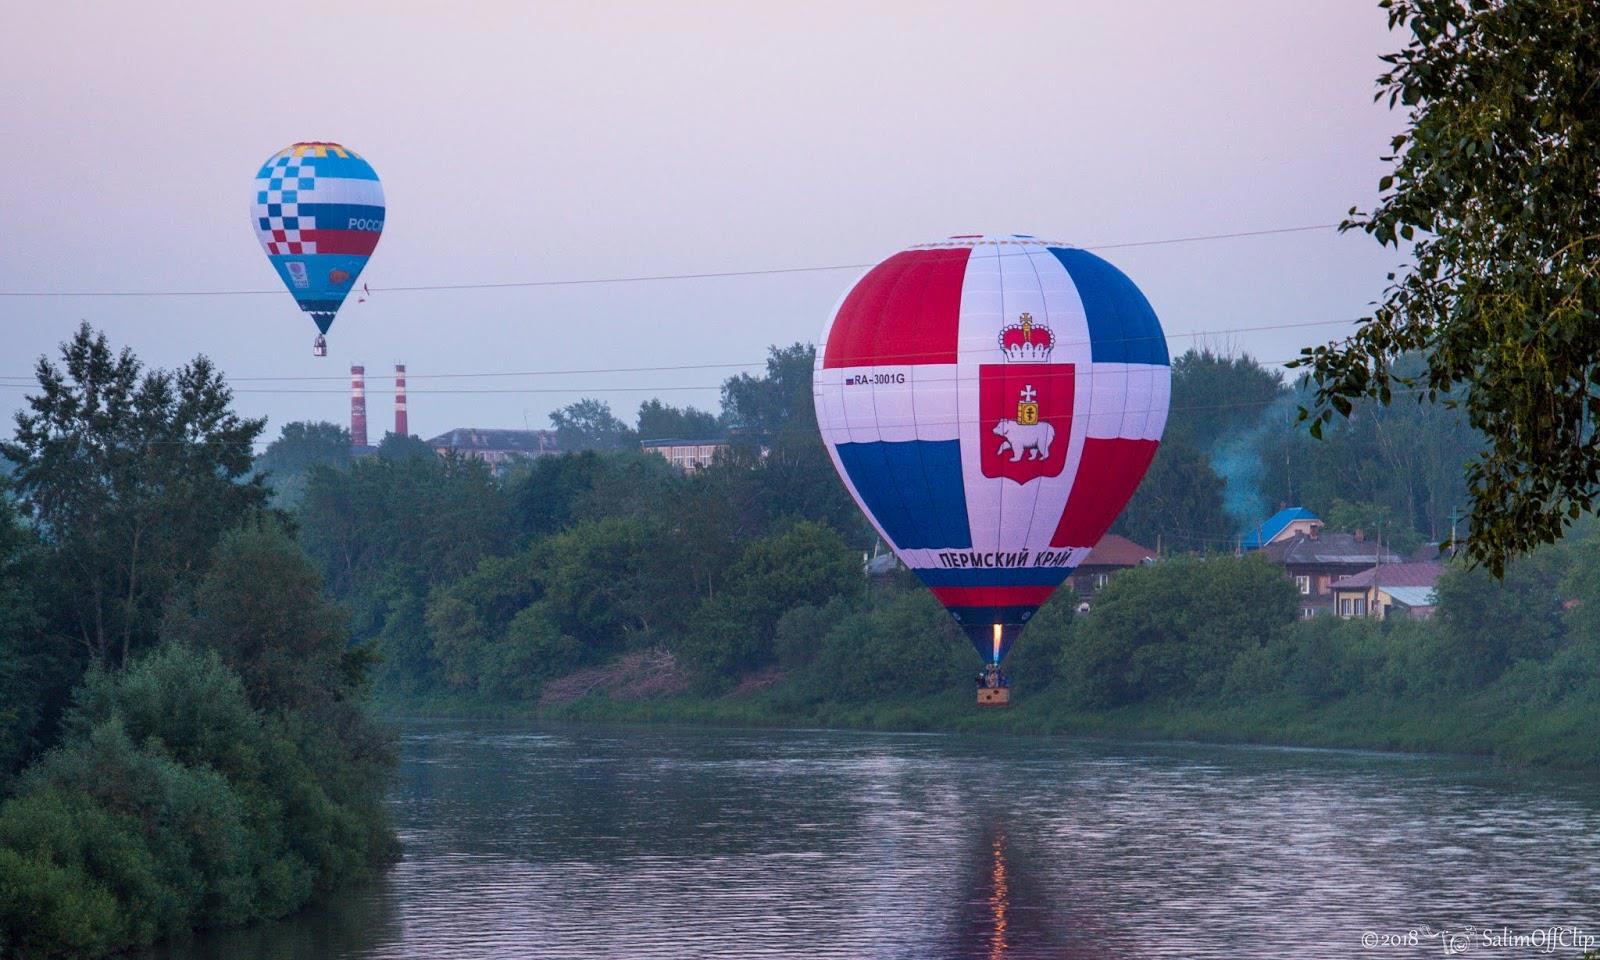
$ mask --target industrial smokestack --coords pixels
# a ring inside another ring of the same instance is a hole
[[[395,371],[395,434],[401,437],[409,436],[407,413],[406,384],[406,368],[404,364],[395,364]]]
[[[367,447],[367,429],[364,380],[364,365],[351,365],[351,424],[350,429],[352,445],[358,447]]]

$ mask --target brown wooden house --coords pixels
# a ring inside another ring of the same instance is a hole
[[[1157,556],[1154,551],[1119,535],[1109,534],[1103,537],[1069,579],[1072,587],[1078,594],[1081,602],[1091,602],[1095,593],[1106,585],[1114,574],[1122,570],[1154,562]]]

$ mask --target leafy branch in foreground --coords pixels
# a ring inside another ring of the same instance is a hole
[[[1412,111],[1410,129],[1391,140],[1393,172],[1380,180],[1381,201],[1372,213],[1352,212],[1342,229],[1361,229],[1387,247],[1414,242],[1411,266],[1390,278],[1383,299],[1357,332],[1344,340],[1305,350],[1294,365],[1308,368],[1315,395],[1300,414],[1316,437],[1336,413],[1347,417],[1360,397],[1389,403],[1397,387],[1416,393],[1416,401],[1461,405],[1487,444],[1466,468],[1471,505],[1467,555],[1500,576],[1509,558],[1557,538],[1600,494],[1600,300],[1600,6],[1588,0],[1382,0],[1391,29],[1409,28],[1412,40],[1398,53],[1386,55],[1377,98]],[[1426,369],[1413,377],[1397,373],[1392,362],[1410,350],[1426,354]]]

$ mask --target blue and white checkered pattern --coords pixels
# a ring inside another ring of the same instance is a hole
[[[315,241],[302,240],[301,231],[315,229],[314,216],[300,216],[298,211],[299,193],[315,188],[315,172],[312,158],[307,156],[296,157],[291,154],[278,157],[257,173],[257,202],[265,211],[258,218],[258,227],[271,235],[266,242],[270,254],[313,254],[317,253]]]

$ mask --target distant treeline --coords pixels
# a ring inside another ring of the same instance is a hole
[[[10,469],[0,497],[0,957],[97,957],[196,929],[280,916],[392,860],[398,848],[382,801],[394,760],[391,739],[366,713],[369,648],[350,642],[345,612],[322,593],[320,573],[297,545],[289,519],[267,507],[268,488],[252,475],[252,442],[265,424],[234,415],[223,378],[202,358],[177,371],[149,371],[85,327],[64,347],[61,364],[46,363],[12,440],[0,445]]]
[[[389,437],[374,458],[305,466],[294,511],[304,546],[351,615],[355,634],[377,650],[379,694],[393,702],[530,706],[560,677],[644,650],[668,650],[692,680],[683,698],[644,709],[595,701],[567,709],[575,715],[710,716],[761,722],[853,719],[907,726],[947,725],[952,691],[965,700],[977,660],[948,617],[907,572],[870,585],[861,562],[876,540],[840,484],[816,435],[809,393],[812,352],[799,345],[773,351],[765,376],[731,380],[718,415],[646,403],[640,419],[711,423],[765,443],[737,442],[724,460],[689,474],[614,440],[616,417],[598,400],[575,405],[552,417],[602,449],[537,459],[497,479],[478,461],[438,458],[414,441]],[[1402,552],[1445,537],[1473,437],[1453,410],[1400,400],[1390,409],[1362,408],[1320,442],[1293,426],[1294,391],[1253,361],[1196,351],[1177,358],[1167,442],[1119,529],[1169,555],[1159,564],[1117,576],[1083,617],[1066,598],[1044,607],[1007,663],[1026,694],[1012,721],[1044,729],[1128,725],[1185,734],[1174,718],[1208,726],[1208,735],[1499,752],[1528,760],[1595,763],[1597,749],[1584,732],[1600,714],[1600,689],[1560,679],[1595,661],[1593,546],[1580,536],[1512,566],[1504,585],[1479,572],[1455,570],[1442,583],[1434,622],[1296,621],[1299,605],[1284,573],[1261,559],[1233,557],[1243,501],[1253,517],[1285,498],[1319,511],[1333,529],[1369,528]],[[289,455],[283,440],[268,457]]]

